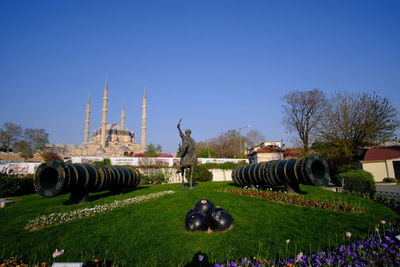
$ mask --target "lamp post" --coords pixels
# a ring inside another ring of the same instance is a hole
[[[246,126],[241,127],[238,129],[239,133],[239,153],[241,153],[242,149],[242,145],[241,138],[242,140],[241,135],[241,130],[246,128],[250,128],[251,127],[250,125],[246,125]]]

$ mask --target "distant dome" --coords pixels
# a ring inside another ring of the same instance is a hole
[[[106,124],[106,135],[110,135],[115,134],[113,135],[128,136],[134,136],[133,132],[130,132],[128,128],[125,127],[120,124],[115,124],[117,123],[109,124],[110,123]],[[100,136],[101,134],[101,127],[99,127],[93,132],[93,136]]]
[[[129,151],[129,148],[125,146],[121,146],[120,148],[119,146],[119,150],[124,151]]]
[[[105,153],[106,152],[103,148],[99,147],[100,148],[96,149],[96,152]]]

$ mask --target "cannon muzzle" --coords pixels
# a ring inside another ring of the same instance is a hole
[[[77,203],[87,201],[89,192],[98,192],[108,190],[115,192],[120,192],[126,189],[131,189],[137,186],[140,181],[140,175],[139,171],[132,167],[124,167],[97,165],[67,163],[56,160],[50,160],[38,166],[36,171],[34,185],[37,192],[44,197],[52,197],[63,194],[71,193],[68,203]]]
[[[325,159],[319,155],[315,154],[299,159],[277,160],[255,164],[250,164],[236,168],[232,173],[232,179],[238,186],[274,186],[283,185],[287,187],[288,191],[293,192],[300,193],[299,183],[300,184],[320,186],[329,184],[329,168]]]

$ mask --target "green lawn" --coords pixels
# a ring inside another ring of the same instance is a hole
[[[21,256],[31,262],[52,261],[51,254],[56,249],[64,249],[65,253],[56,261],[81,261],[85,262],[94,258],[109,259],[115,264],[126,266],[182,266],[190,262],[194,254],[200,251],[206,254],[211,262],[225,262],[226,260],[254,256],[266,258],[293,256],[300,251],[308,252],[335,246],[343,242],[344,232],[351,232],[354,238],[362,237],[374,230],[376,224],[381,220],[394,223],[397,215],[386,207],[369,200],[339,194],[314,187],[302,186],[302,190],[309,193],[304,198],[347,202],[368,210],[360,214],[346,214],[325,210],[280,204],[268,200],[219,192],[218,190],[237,187],[225,182],[199,183],[194,190],[182,189],[180,184],[141,186],[136,190],[126,194],[110,196],[105,192],[90,195],[96,199],[90,203],[79,205],[65,206],[61,204],[68,199],[68,195],[47,199],[34,194],[18,198],[16,203],[0,211],[0,256]],[[120,209],[35,231],[23,230],[28,221],[37,217],[55,212],[63,212],[108,203],[114,201],[165,190],[176,190],[175,194],[141,203],[131,205]],[[208,198],[216,205],[224,207],[234,218],[234,229],[224,233],[186,232],[185,227],[185,214],[201,198]],[[290,244],[285,243],[290,238]]]

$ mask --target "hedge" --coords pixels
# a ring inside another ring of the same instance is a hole
[[[29,177],[22,178],[10,177],[1,177],[0,180],[0,197],[8,197],[17,196],[35,193],[35,191],[33,183],[33,178]]]
[[[343,181],[343,192],[363,196],[367,196],[371,198],[373,197],[376,191],[375,183],[372,174],[366,171],[362,170],[353,170],[338,174],[339,181]]]

